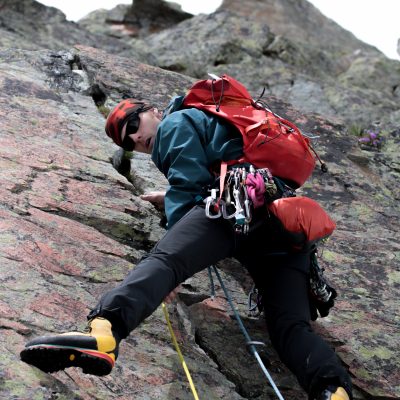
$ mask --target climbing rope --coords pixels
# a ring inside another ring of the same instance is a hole
[[[193,396],[195,400],[199,400],[199,398],[195,387],[193,382],[188,368],[181,351],[171,324],[166,304],[163,301],[162,306],[162,307],[167,324],[173,343],[177,352],[183,368],[187,377]]]
[[[216,267],[213,265],[207,268],[211,284],[212,298],[215,298],[215,289],[212,272],[214,272],[224,292],[226,298],[232,310],[240,328],[246,340],[246,345],[251,353],[256,359],[260,367],[276,394],[279,400],[284,400],[284,399],[263,362],[255,346],[260,345],[266,346],[264,343],[252,340],[245,327],[241,319],[239,314],[234,305],[231,297]],[[199,398],[195,387],[188,368],[181,351],[171,324],[166,304],[163,301],[162,307],[169,331],[175,348],[177,352],[183,368],[187,377],[194,399],[199,400]]]
[[[226,298],[233,312],[241,330],[246,340],[246,344],[253,355],[254,355],[262,370],[266,376],[271,386],[274,390],[279,400],[284,400],[284,399],[260,357],[256,349],[255,345],[264,345],[264,343],[260,342],[253,341],[249,335],[233,303],[230,295],[226,288],[218,271],[216,267],[213,265],[209,267],[209,273],[211,277],[210,269],[212,269],[216,275],[224,292]],[[212,281],[212,289],[214,285]]]

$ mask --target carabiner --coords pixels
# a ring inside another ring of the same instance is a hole
[[[236,213],[240,213],[244,211],[241,204],[240,199],[240,193],[239,189],[234,188],[236,189],[233,190],[233,194],[235,202]]]
[[[251,213],[250,200],[246,199],[244,203],[244,209],[246,217],[246,221],[249,222],[250,222],[252,218]]]
[[[215,212],[215,207],[217,204],[215,200],[212,195],[206,198],[206,200],[205,213],[208,218],[213,219],[219,218],[221,215],[221,208],[219,207],[217,207],[217,213],[212,213],[211,210],[211,206]]]

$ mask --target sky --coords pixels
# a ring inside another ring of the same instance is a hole
[[[400,56],[397,52],[397,42],[400,37],[400,0],[308,0],[325,15],[333,20],[346,29],[350,31],[359,39],[376,47],[388,57],[393,59],[400,60]],[[78,2],[74,0],[69,1],[61,0],[40,0],[40,3],[58,8],[66,14],[68,20],[76,21],[83,17],[92,11],[101,8],[110,9],[114,7],[118,4],[132,4],[132,0],[86,0]],[[174,2],[181,4],[183,10],[193,14],[213,12],[222,2],[222,0],[203,0],[199,1],[191,0],[174,0]]]

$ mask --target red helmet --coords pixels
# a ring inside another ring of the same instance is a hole
[[[105,127],[106,134],[119,146],[122,146],[121,133],[123,127],[131,118],[138,119],[139,113],[146,111],[154,107],[144,102],[130,98],[122,101],[115,106],[108,116]]]

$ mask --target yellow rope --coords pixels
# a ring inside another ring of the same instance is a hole
[[[171,335],[172,340],[179,357],[186,375],[195,400],[199,400],[196,390],[194,385],[188,368],[182,354],[171,324],[167,308],[165,303],[163,301],[162,306],[162,308],[166,319],[167,325]]]

